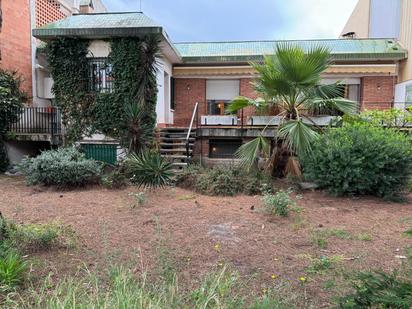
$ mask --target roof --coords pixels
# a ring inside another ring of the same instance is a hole
[[[47,24],[39,28],[33,30],[33,35],[38,38],[43,39],[51,39],[60,36],[78,36],[88,38],[99,38],[119,36],[135,36],[148,33],[158,33],[166,35],[163,31],[163,28],[141,12],[127,12],[125,13],[98,13],[76,14],[61,20]]]
[[[207,42],[175,43],[174,45],[181,55],[185,63],[202,63],[225,62],[241,62],[259,60],[263,59],[263,55],[273,54],[277,44],[282,43],[296,44],[306,50],[316,46],[325,46],[330,49],[332,55],[335,60],[379,60],[383,59],[390,60],[398,60],[406,58],[406,50],[401,47],[394,39],[334,39],[330,40],[306,40],[284,41],[246,41],[224,42]]]

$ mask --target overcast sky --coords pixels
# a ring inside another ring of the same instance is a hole
[[[171,38],[175,42],[202,41],[249,40],[290,39],[337,38],[344,26],[358,0],[142,0],[142,11],[164,27]],[[140,11],[139,0],[103,0],[110,11]]]

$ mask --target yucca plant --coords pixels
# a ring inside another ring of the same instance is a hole
[[[26,271],[28,267],[27,262],[23,260],[19,253],[13,250],[9,250],[3,257],[0,257],[0,291],[7,291],[12,289],[20,284],[24,279]]]
[[[151,189],[166,186],[172,183],[173,171],[173,165],[162,157],[158,152],[151,151],[147,151],[139,154],[131,154],[125,163],[126,170],[131,179],[131,182],[137,185],[137,186]]]
[[[279,111],[280,125],[273,137],[275,148],[272,154],[269,167],[276,169],[283,168],[281,162],[287,162],[290,167],[295,165],[289,162],[291,158],[305,154],[311,151],[311,144],[319,136],[319,129],[311,119],[312,113],[320,113],[335,110],[345,113],[352,114],[357,112],[357,103],[343,98],[343,87],[340,83],[326,84],[321,84],[321,74],[331,65],[331,58],[329,50],[324,47],[313,47],[306,51],[300,47],[293,44],[278,44],[274,55],[265,56],[263,63],[250,63],[259,75],[254,82],[255,91],[261,96],[257,100],[241,96],[234,99],[228,107],[227,112],[234,113],[241,109],[251,106],[255,107],[260,115],[266,111],[275,109]],[[263,137],[263,132],[257,138],[241,146],[237,153],[243,165],[249,169],[256,164],[258,157],[269,157],[269,141]],[[268,125],[274,123],[275,117]]]

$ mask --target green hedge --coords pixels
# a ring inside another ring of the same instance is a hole
[[[412,149],[411,144],[407,137],[395,130],[376,127],[366,124],[356,123],[335,129],[331,129],[317,140],[313,145],[313,152],[302,159],[305,177],[317,183],[321,188],[325,188],[334,195],[355,194],[368,194],[383,197],[393,197],[399,194],[406,186],[412,174]]]

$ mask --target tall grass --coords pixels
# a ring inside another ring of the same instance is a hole
[[[53,286],[50,278],[46,279],[41,288],[32,288],[31,291],[13,301],[9,300],[2,308],[45,309],[178,309],[232,309],[249,308],[254,309],[279,308],[287,308],[280,300],[266,296],[260,298],[252,299],[249,306],[244,298],[239,296],[237,292],[238,283],[238,276],[226,267],[205,276],[198,288],[192,291],[180,291],[177,279],[169,282],[164,281],[154,284],[150,282],[145,274],[137,276],[124,267],[115,267],[110,272],[106,279],[96,276],[88,271],[82,280],[69,278]]]

